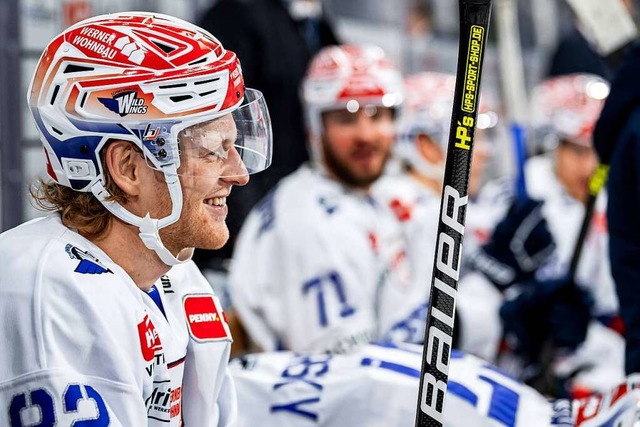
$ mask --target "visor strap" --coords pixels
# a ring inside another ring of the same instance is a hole
[[[179,218],[182,205],[182,194],[179,182],[176,178],[174,182],[169,183],[169,177],[165,174],[173,206],[172,212],[169,216],[159,220],[150,218],[149,213],[143,218],[131,213],[118,203],[112,200],[107,200],[110,194],[99,179],[91,188],[93,194],[109,212],[126,223],[138,227],[140,231],[139,235],[146,247],[156,253],[163,263],[170,266],[181,264],[190,260],[192,256],[187,256],[186,259],[180,260],[173,256],[164,246],[159,235],[159,229],[167,226],[175,222]],[[189,255],[193,255],[193,251],[189,251]]]

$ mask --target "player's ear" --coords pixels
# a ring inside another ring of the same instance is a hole
[[[104,162],[110,176],[116,185],[121,189],[129,196],[139,196],[141,187],[143,168],[148,169],[144,159],[140,152],[135,145],[127,141],[115,140],[110,142],[104,151]]]
[[[418,147],[418,151],[425,160],[430,163],[441,163],[444,159],[444,154],[442,149],[437,142],[427,135],[423,134],[419,134],[416,138],[415,143]]]

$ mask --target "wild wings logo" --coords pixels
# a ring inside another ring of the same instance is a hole
[[[94,274],[113,273],[110,269],[103,265],[98,259],[88,252],[80,249],[68,243],[64,249],[71,259],[81,260],[80,261],[74,272],[82,274]]]
[[[109,110],[123,117],[129,114],[146,114],[148,109],[144,98],[138,98],[136,90],[131,89],[125,91],[119,92],[112,97],[114,98],[103,98],[99,97],[98,100]]]

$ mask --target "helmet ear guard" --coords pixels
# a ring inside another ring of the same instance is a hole
[[[239,61],[234,52],[225,50],[216,38],[206,31],[185,21],[165,15],[140,12],[125,12],[90,18],[67,29],[48,45],[38,63],[29,88],[28,103],[47,156],[49,176],[57,183],[82,192],[91,191],[112,214],[141,229],[141,236],[157,234],[158,229],[178,221],[182,205],[179,175],[196,173],[185,168],[178,136],[181,131],[230,116],[238,130],[227,149],[240,152],[237,168],[242,176],[268,168],[271,161],[271,125],[264,99],[258,91],[245,89]],[[158,219],[136,217],[111,200],[104,186],[104,172],[100,159],[101,151],[111,139],[130,141],[141,150],[149,166],[163,173],[174,206],[169,217]],[[166,251],[161,244],[153,243],[155,237],[142,240],[167,263],[167,254],[160,255],[158,247]]]

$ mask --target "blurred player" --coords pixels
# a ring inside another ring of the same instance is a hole
[[[551,335],[556,347],[564,351],[555,368],[556,375],[572,378],[569,388],[574,391],[580,389],[601,390],[622,377],[621,362],[622,342],[620,336],[608,326],[615,326],[618,304],[613,287],[607,255],[608,236],[602,206],[598,206],[583,251],[575,278],[567,277],[569,265],[580,226],[588,193],[588,181],[597,164],[591,141],[592,130],[608,92],[608,84],[599,77],[586,74],[576,74],[549,79],[538,85],[532,93],[532,110],[538,131],[551,151],[547,154],[529,158],[525,167],[527,190],[532,200],[513,203],[500,225],[496,227],[492,238],[474,258],[478,280],[487,279],[501,292],[511,289],[514,282],[520,285],[520,295],[502,307],[501,313],[509,335],[519,337],[516,347],[530,358],[539,359],[542,342]],[[513,183],[502,181],[488,186],[486,193],[491,197],[480,197],[480,203],[498,204],[506,199],[504,192],[512,193]],[[487,316],[496,316],[497,309],[487,306]],[[530,240],[524,242],[518,235],[529,232]]]
[[[281,182],[276,189],[253,210],[242,230],[231,265],[230,288],[233,304],[252,341],[261,350],[283,349],[346,352],[381,335],[412,306],[414,301],[404,242],[398,225],[391,212],[371,198],[370,187],[381,175],[390,155],[395,135],[395,114],[403,98],[402,80],[399,73],[388,61],[381,49],[371,46],[344,45],[322,49],[313,59],[302,87],[303,99],[308,119],[312,164],[304,165]]]
[[[399,122],[399,132],[398,141],[394,150],[401,163],[402,170],[439,198],[441,192],[453,104],[453,98],[455,87],[455,75],[435,72],[424,72],[408,76],[404,79],[406,96]],[[469,194],[475,196],[480,187],[490,151],[490,139],[494,136],[492,132],[498,123],[498,116],[487,94],[483,93],[478,119],[477,139],[474,148]]]
[[[349,355],[307,354],[288,352],[274,352],[248,355],[232,362],[230,368],[237,387],[239,408],[238,427],[250,427],[258,425],[265,427],[345,427],[356,426],[379,427],[402,427],[414,425],[422,350],[421,346],[405,345],[398,347],[386,345],[369,345]],[[574,401],[566,400],[549,401],[533,389],[493,366],[475,357],[454,350],[451,356],[448,389],[445,406],[444,427],[496,427],[500,426],[521,427],[577,426],[584,427],[635,427],[638,420],[640,396],[640,378],[630,377],[628,381],[602,395]]]
[[[424,289],[409,316],[399,319],[385,338],[395,341],[422,343],[428,306],[427,301],[432,272],[438,219],[455,85],[455,76],[436,72],[425,72],[405,77],[406,96],[399,122],[399,137],[393,150],[399,162],[395,169],[389,168],[388,173],[374,184],[373,191],[376,198],[393,210],[402,227],[408,241],[408,257],[411,263],[415,289]],[[465,315],[455,318],[465,320],[466,325],[457,324],[454,330],[454,345],[460,345],[477,355],[489,360],[496,356],[495,341],[499,339],[500,319],[494,318],[495,324],[488,324],[481,309],[478,313],[478,295],[482,293],[474,282],[466,285],[461,278],[457,307],[465,311]],[[488,139],[495,136],[495,128],[498,123],[497,115],[485,94],[482,99],[478,120],[478,136],[473,158],[471,180],[471,192],[475,193],[482,181],[491,143]],[[473,236],[478,214],[474,205],[470,202],[467,216],[469,224],[465,239],[465,251],[473,242],[469,235]],[[477,332],[478,328],[494,332],[493,342]],[[475,340],[476,335],[483,339]]]
[[[102,425],[107,426],[231,426],[235,417],[235,391],[227,369],[231,338],[218,298],[190,259],[194,248],[219,249],[228,239],[226,198],[233,185],[246,185],[249,173],[265,169],[270,164],[271,138],[269,116],[261,93],[245,88],[237,55],[224,49],[211,34],[191,24],[166,15],[126,12],[87,19],[66,30],[49,44],[38,63],[29,90],[28,102],[46,154],[49,181],[40,181],[33,191],[39,205],[53,212],[0,235],[1,266],[0,287],[0,336],[6,345],[0,353],[0,426]]]

